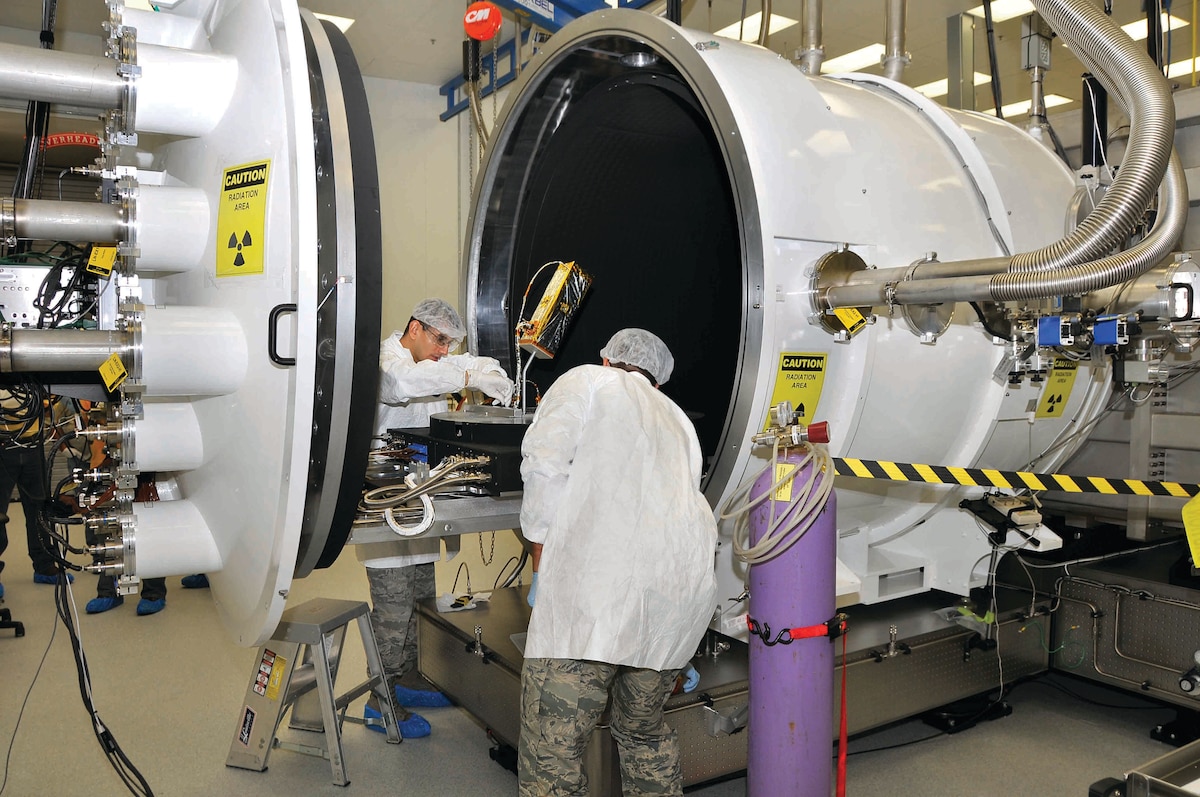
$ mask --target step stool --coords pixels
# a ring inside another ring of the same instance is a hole
[[[262,771],[266,769],[268,754],[276,747],[329,759],[335,785],[348,785],[342,753],[341,729],[349,703],[371,690],[378,698],[388,743],[401,743],[391,695],[375,642],[366,602],[318,598],[285,611],[271,640],[260,647],[226,763],[227,766]],[[369,678],[337,697],[334,690],[346,628],[356,618],[367,661]],[[277,739],[279,724],[287,709],[292,708],[292,728],[327,733],[325,745],[304,745]]]

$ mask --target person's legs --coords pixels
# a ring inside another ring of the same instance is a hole
[[[371,624],[381,662],[389,687],[394,690],[400,678],[415,666],[416,654],[415,617],[414,607],[419,591],[424,585],[424,579],[432,580],[433,564],[394,568],[366,568],[372,604]],[[426,719],[398,705],[394,705],[397,720],[404,738],[418,738],[429,735],[431,729]],[[378,719],[381,715],[376,696],[370,695],[364,710],[365,719]],[[383,727],[370,726],[382,732]]]
[[[616,666],[602,663],[559,659],[537,659],[525,658],[522,670],[521,727],[518,754],[519,797],[571,797],[588,794],[587,778],[582,769],[582,757],[592,732],[600,719],[608,699],[608,687],[617,671]]]
[[[6,449],[0,448],[0,557],[4,554],[8,546],[7,526],[8,522],[7,510],[15,483],[15,477],[10,472],[6,456]],[[0,571],[4,565],[0,563]]]
[[[14,468],[20,501],[24,515],[28,550],[35,576],[56,577],[60,569],[54,553],[47,548],[48,540],[41,530],[39,517],[43,510],[46,498],[45,463],[42,450],[38,445],[11,450],[12,459],[6,459],[5,466]]]
[[[613,681],[610,729],[620,753],[623,794],[627,797],[679,797],[682,793],[682,777],[676,732],[666,724],[663,713],[665,703],[673,688],[678,671],[673,670],[661,672],[655,670],[621,667]]]
[[[98,579],[96,597],[88,601],[85,607],[86,614],[96,614],[106,612],[123,604],[125,598],[117,593],[115,576],[102,575]]]
[[[139,602],[136,610],[138,615],[143,616],[156,613],[164,609],[167,590],[165,578],[147,578],[142,583]]]
[[[396,681],[416,665],[415,603],[422,575],[419,571],[424,565],[394,568],[366,568],[371,596],[371,623],[384,672],[390,682]]]

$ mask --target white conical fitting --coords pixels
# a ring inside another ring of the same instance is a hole
[[[240,387],[247,373],[248,355],[247,343],[241,324],[231,311],[221,308],[184,306],[172,307],[147,306],[144,312],[141,335],[142,380],[147,397],[228,395]]]
[[[139,252],[137,267],[139,274],[148,273],[191,271],[201,266],[206,246],[214,232],[208,195],[201,189],[192,187],[147,185],[143,182],[138,185],[136,204],[136,239]]]
[[[137,58],[141,73],[136,82],[137,100],[136,128],[141,131],[193,137],[202,136],[212,131],[224,116],[237,85],[238,64],[235,58],[224,54],[139,44]]]
[[[132,456],[132,461],[126,460],[127,464],[134,465],[141,471],[185,471],[200,467],[205,461],[203,439],[194,407],[189,402],[170,402],[148,401],[143,404],[142,417],[132,420],[134,451],[125,453],[125,457]]]
[[[136,575],[142,579],[202,572],[206,573],[219,571],[223,567],[219,550],[206,522],[192,501],[185,500],[137,503],[132,506],[135,524]]]

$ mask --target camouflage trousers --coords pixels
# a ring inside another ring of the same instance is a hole
[[[522,705],[518,763],[519,797],[585,797],[589,794],[587,779],[582,769],[582,759],[589,740],[611,696],[610,731],[618,746],[624,797],[682,795],[682,778],[676,734],[664,721],[663,707],[673,688],[678,671],[654,671],[590,661],[526,658],[522,670]]]
[[[393,686],[403,676],[415,669],[417,660],[417,621],[415,605],[418,600],[435,596],[434,564],[429,563],[395,568],[366,568],[372,604],[371,623],[384,672]]]

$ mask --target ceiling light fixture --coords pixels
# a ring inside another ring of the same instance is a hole
[[[1006,119],[1028,114],[1031,104],[1031,100],[1025,100],[1007,104],[1001,108],[1003,115]],[[1075,100],[1056,94],[1045,95],[1044,102],[1047,109],[1054,107],[1072,103]]]
[[[1200,62],[1200,58],[1196,59],[1189,58],[1167,65],[1167,77],[1171,79],[1189,76],[1196,71],[1196,64]]]
[[[916,91],[930,98],[937,98],[948,94],[948,79],[943,78],[914,88]],[[990,82],[990,76],[982,73],[974,72],[973,83],[976,87]]]
[[[1121,26],[1121,29],[1135,41],[1141,41],[1147,39],[1147,23],[1144,18],[1137,21]],[[1163,31],[1172,30],[1176,30],[1189,25],[1188,21],[1181,18],[1163,13],[1161,23]]]
[[[742,41],[753,42],[758,41],[761,24],[762,12],[757,12],[745,18],[744,24],[737,21],[714,32],[715,35],[737,40],[739,27],[742,31]],[[797,20],[773,12],[771,19],[769,34],[772,35],[798,24]]]
[[[344,33],[354,24],[355,19],[328,14],[314,12],[313,16],[319,19],[328,21],[337,27]]]
[[[882,43],[876,43],[860,49],[832,59],[825,60],[822,64],[821,73],[833,73],[854,72],[870,66],[878,66],[886,48]]]

